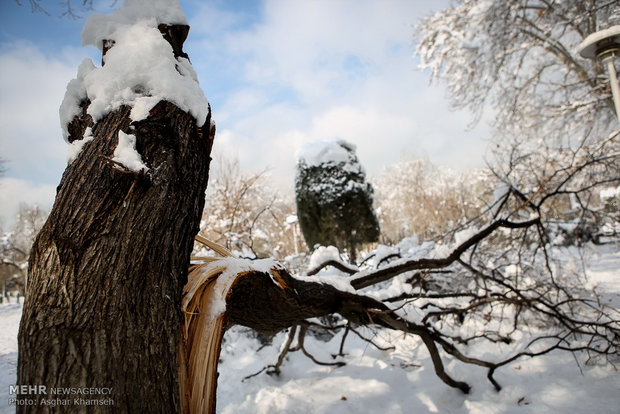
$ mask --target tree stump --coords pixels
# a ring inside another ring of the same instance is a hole
[[[210,125],[210,112],[202,129],[198,127],[194,118],[169,102],[161,101],[152,109],[147,120],[132,123],[129,117],[131,107],[121,107],[95,124],[85,111],[88,102],[83,103],[84,112],[69,125],[70,141],[80,139],[87,126],[92,126],[93,141],[86,143],[77,159],[67,167],[57,191],[56,201],[46,223],[34,243],[29,265],[29,280],[19,333],[18,385],[45,385],[48,395],[29,395],[30,398],[56,398],[113,399],[113,405],[73,405],[70,412],[151,412],[174,413],[180,411],[177,358],[182,320],[180,301],[187,276],[190,255],[204,205],[214,130]],[[112,160],[120,131],[136,136],[136,149],[150,170],[137,173],[126,169]],[[53,387],[103,387],[112,389],[110,395],[49,395]],[[56,412],[54,408],[38,406],[18,406],[18,412]]]

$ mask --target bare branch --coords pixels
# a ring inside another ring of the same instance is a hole
[[[358,290],[389,279],[408,271],[427,269],[440,269],[448,266],[453,263],[466,251],[473,246],[481,241],[499,228],[510,228],[512,229],[529,227],[539,222],[539,217],[534,219],[522,222],[514,222],[504,219],[497,220],[475,234],[454,249],[447,257],[438,259],[419,259],[398,261],[383,268],[370,272],[361,272],[351,280],[351,285]]]

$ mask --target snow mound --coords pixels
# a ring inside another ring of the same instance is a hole
[[[126,168],[135,172],[146,171],[149,169],[144,163],[140,155],[137,151],[135,146],[136,142],[136,136],[119,131],[118,134],[118,144],[114,152],[114,157],[112,160],[125,166]]]
[[[296,158],[298,162],[304,161],[307,166],[318,166],[322,164],[332,163],[337,165],[342,163],[346,164],[351,162],[352,152],[356,150],[356,146],[343,140],[332,141],[323,140],[317,141],[309,142],[301,146],[296,153]]]
[[[108,39],[115,39],[114,34],[123,27],[130,26],[139,21],[155,19],[156,24],[166,24],[171,25],[175,24],[184,25],[188,25],[187,20],[178,2],[174,0],[125,0],[118,9],[108,14],[93,14],[88,17],[82,31],[82,46],[93,45],[103,51],[103,40]]]
[[[600,190],[600,197],[602,200],[606,200],[612,198],[619,197],[620,195],[620,186],[616,187],[611,187]]]
[[[342,260],[339,251],[337,247],[333,246],[320,246],[315,249],[310,258],[308,268],[312,269],[317,267],[323,263],[332,260],[339,262]]]
[[[115,43],[104,56],[104,65],[98,69],[89,58],[84,60],[78,70],[77,78],[69,82],[60,110],[61,124],[64,138],[68,138],[67,125],[81,112],[80,105],[85,100],[91,101],[87,111],[96,123],[109,113],[124,105],[132,107],[131,120],[138,121],[147,118],[150,110],[160,101],[169,101],[192,115],[200,127],[205,123],[209,108],[208,102],[199,86],[196,73],[187,59],[182,57],[175,58],[171,45],[166,41],[157,27],[162,22],[169,24],[188,24],[176,0],[125,0],[119,9],[107,15],[94,15],[88,18],[82,34],[84,45],[95,45],[101,49],[103,40],[111,40]]]
[[[68,164],[70,164],[77,158],[79,154],[82,150],[85,144],[93,140],[94,138],[92,134],[92,130],[91,127],[87,127],[84,134],[83,138],[79,140],[76,140],[69,144],[68,153]]]

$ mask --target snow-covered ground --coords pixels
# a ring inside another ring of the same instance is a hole
[[[383,330],[377,335],[369,329],[359,331],[381,346],[395,346],[395,351],[381,351],[351,333],[347,337],[343,367],[317,366],[300,352],[289,353],[279,376],[271,376],[265,372],[248,379],[244,378],[277,361],[279,348],[288,334],[280,333],[273,341],[274,346],[264,347],[243,328],[234,328],[227,333],[223,344],[218,391],[218,412],[228,414],[249,413],[366,413],[370,412],[393,413],[567,413],[620,414],[620,373],[610,365],[585,365],[585,356],[559,352],[532,359],[522,359],[498,370],[496,378],[504,388],[498,394],[487,380],[485,370],[452,361],[445,366],[455,378],[464,380],[474,386],[469,396],[447,386],[436,377],[428,354],[417,338]],[[17,333],[21,310],[21,304],[0,305],[0,414],[14,412],[14,408],[7,405],[9,386],[15,382],[17,355]],[[620,253],[616,245],[590,251],[587,275],[589,284],[617,306],[620,302]],[[306,347],[318,360],[334,362],[332,355],[339,351],[341,334],[326,343],[308,335],[305,342]]]
[[[288,354],[280,376],[271,376],[264,372],[247,380],[246,377],[277,361],[279,344],[283,344],[287,334],[282,332],[273,340],[274,346],[261,348],[260,343],[244,334],[243,328],[234,328],[227,333],[222,348],[218,394],[218,412],[229,414],[250,413],[436,413],[472,414],[485,413],[583,413],[620,414],[620,373],[610,364],[587,364],[587,355],[556,352],[535,358],[521,359],[499,369],[495,376],[504,389],[497,393],[486,377],[486,370],[454,361],[446,362],[446,369],[454,378],[468,382],[473,387],[469,396],[447,386],[436,376],[428,352],[418,338],[384,330],[377,333],[367,328],[362,328],[361,333],[382,347],[396,347],[391,351],[382,351],[351,333],[347,337],[343,367],[329,367],[316,365],[299,351]],[[567,249],[565,257],[582,258],[586,269],[588,288],[596,290],[608,305],[620,307],[620,252],[616,244],[601,247],[589,246],[580,253]],[[306,349],[321,361],[333,362],[332,354],[338,354],[341,337],[340,333],[327,343],[309,336],[305,340]],[[499,345],[488,345],[476,350],[476,354],[497,355]],[[509,352],[514,345],[503,345],[502,353]]]
[[[349,335],[347,342],[346,366],[338,368],[317,366],[300,352],[291,353],[284,365],[280,377],[270,376],[265,373],[243,381],[244,377],[277,360],[277,349],[273,347],[264,348],[257,353],[260,343],[248,339],[237,330],[227,333],[227,341],[223,346],[223,362],[220,368],[218,396],[218,412],[229,414],[308,413],[448,413],[601,413],[620,413],[620,375],[610,366],[581,366],[581,372],[571,354],[559,353],[528,360],[521,360],[501,369],[496,376],[504,388],[498,394],[487,380],[485,370],[452,363],[447,363],[447,368],[456,378],[468,381],[474,387],[468,396],[447,386],[436,377],[428,353],[417,339],[395,334],[389,340],[397,347],[395,351],[380,351],[353,335]],[[330,354],[338,352],[340,336],[328,343],[306,339],[308,350],[323,361],[333,361]],[[386,346],[386,337],[374,339]],[[276,340],[284,341],[281,334]]]
[[[11,413],[15,411],[14,407],[8,406],[9,392],[9,386],[15,384],[17,363],[17,336],[19,324],[21,316],[22,307],[21,303],[0,304],[0,413]]]

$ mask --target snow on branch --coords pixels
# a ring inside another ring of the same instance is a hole
[[[511,229],[520,228],[527,228],[540,222],[539,218],[535,218],[530,220],[521,222],[515,222],[505,219],[501,219],[493,222],[458,245],[445,257],[441,258],[404,259],[398,260],[380,269],[371,271],[362,271],[352,277],[351,284],[356,289],[361,289],[390,279],[400,274],[410,271],[428,269],[439,269],[444,268],[455,262],[463,253],[484,239],[496,230],[503,227]]]

